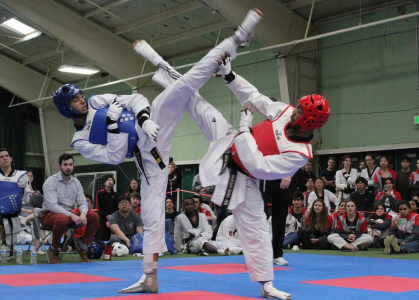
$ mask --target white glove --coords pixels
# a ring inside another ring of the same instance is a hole
[[[253,115],[253,113],[249,110],[245,109],[241,111],[241,115],[239,127],[239,131],[242,132],[250,132],[250,129],[252,125]]]
[[[151,120],[149,119],[143,122],[142,127],[142,128],[146,135],[152,138],[152,139],[156,139],[158,135],[159,130],[159,126]]]
[[[121,105],[114,98],[114,100],[111,105],[110,105],[108,110],[107,115],[112,121],[117,122],[123,109]]]
[[[222,59],[222,63],[219,66],[219,70],[222,77],[224,77],[232,72],[231,63],[231,57],[230,55],[226,55],[224,59]]]

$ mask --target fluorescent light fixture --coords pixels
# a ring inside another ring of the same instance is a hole
[[[2,25],[4,25],[7,27],[24,35],[27,35],[35,31],[35,29],[21,22],[14,18],[12,18],[7,21],[2,23]]]
[[[79,74],[90,75],[94,74],[99,72],[100,70],[95,68],[91,68],[80,66],[73,66],[63,65],[58,68],[58,71],[63,72]]]
[[[35,31],[31,33],[26,35],[19,40],[22,41],[27,41],[35,38],[43,34],[41,33],[43,32],[36,30]]]

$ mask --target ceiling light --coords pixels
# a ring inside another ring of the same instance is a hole
[[[27,35],[35,31],[35,29],[21,22],[14,18],[8,20],[6,21],[1,24],[15,31],[24,35]]]
[[[99,72],[100,70],[95,68],[91,68],[80,66],[75,66],[63,65],[58,68],[58,71],[70,73],[81,74],[87,75],[91,75]]]

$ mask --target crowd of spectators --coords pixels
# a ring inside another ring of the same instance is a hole
[[[401,170],[396,173],[387,156],[379,157],[377,166],[375,157],[368,153],[359,164],[359,170],[352,166],[352,158],[348,155],[343,156],[341,167],[336,171],[337,160],[330,156],[326,167],[317,177],[311,160],[291,178],[287,185],[279,181],[261,182],[261,189],[265,196],[267,219],[276,203],[276,221],[271,225],[276,226],[285,218],[283,238],[272,237],[274,243],[280,242],[279,249],[297,247],[307,249],[339,249],[343,251],[366,250],[370,247],[383,248],[385,253],[404,253],[419,252],[419,174],[419,159],[415,171],[410,171],[411,157],[405,156],[401,161]],[[135,178],[130,179],[127,191],[120,197],[114,189],[115,178],[106,175],[103,188],[94,196],[82,193],[80,182],[71,175],[74,165],[73,157],[65,154],[60,157],[58,173],[50,177],[41,189],[35,188],[33,170],[27,169],[26,174],[33,196],[41,196],[44,192],[44,207],[33,212],[25,198],[19,217],[22,231],[30,235],[24,242],[32,242],[39,254],[46,254],[39,248],[40,240],[51,245],[50,261],[58,263],[62,237],[67,226],[76,226],[74,247],[85,262],[89,261],[85,255],[87,243],[96,243],[103,247],[108,243],[118,242],[130,247],[130,237],[142,231],[140,181]],[[217,208],[210,200],[215,187],[202,187],[198,173],[195,177],[191,189],[195,194],[183,200],[181,211],[176,211],[177,190],[181,188],[181,177],[174,162],[170,162],[168,169],[168,180],[166,204],[166,232],[175,238],[176,250],[197,254],[216,253],[223,255],[242,252],[240,238],[235,228],[233,215],[218,219]],[[48,241],[44,232],[33,234],[34,226],[30,226],[34,218],[40,218],[41,222],[53,228],[53,239]],[[1,149],[0,156],[1,175],[10,177],[11,152]],[[70,185],[73,190],[71,200],[66,197]],[[278,208],[278,203],[285,199],[284,208]],[[277,250],[278,255],[282,260],[282,250]],[[64,225],[55,225],[65,219]]]

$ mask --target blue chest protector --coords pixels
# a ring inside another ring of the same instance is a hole
[[[6,215],[20,213],[21,209],[22,202],[22,198],[24,193],[24,189],[18,186],[18,182],[21,177],[26,174],[26,171],[15,171],[12,177],[6,177],[0,174],[0,215]]]
[[[86,123],[83,129],[80,130],[75,133],[73,139],[71,146],[73,146],[76,141],[82,139],[88,141],[93,144],[107,145],[107,133],[108,135],[106,120],[107,115],[108,107],[101,109],[94,109],[93,107],[89,107],[89,111],[86,117]],[[128,135],[128,151],[125,158],[133,158],[133,151],[138,139],[137,133],[135,129],[135,125],[136,119],[134,113],[124,110],[123,110],[118,121],[118,125],[120,132],[127,133]]]

